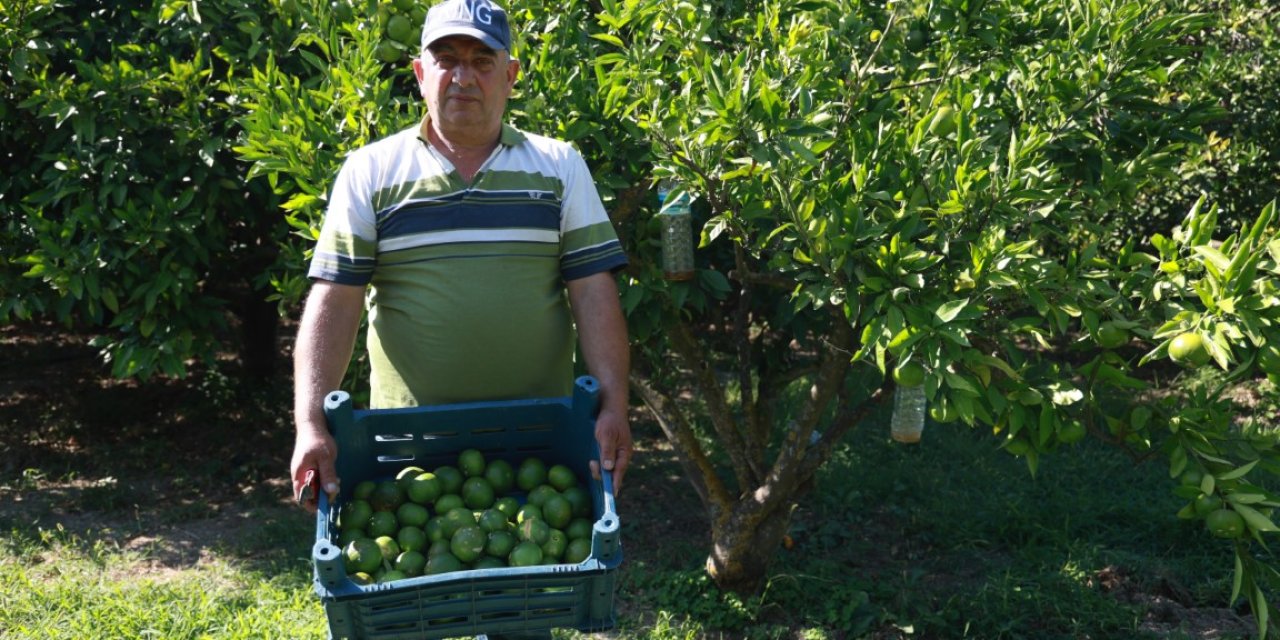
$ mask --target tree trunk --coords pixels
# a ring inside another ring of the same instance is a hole
[[[707,559],[706,570],[720,589],[744,595],[752,595],[760,592],[772,562],[788,529],[794,502],[785,500],[780,508],[768,508],[767,504],[749,493],[738,500],[726,517],[715,518],[712,523],[712,549]]]
[[[275,374],[278,357],[277,339],[280,322],[279,310],[276,303],[266,299],[267,291],[250,290],[242,297],[238,315],[241,323],[241,334],[240,357],[246,376],[251,379],[269,379]]]

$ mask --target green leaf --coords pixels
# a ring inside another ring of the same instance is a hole
[[[1240,503],[1234,503],[1232,508],[1241,515],[1251,530],[1259,532],[1273,532],[1280,531],[1267,515],[1265,515],[1253,508]]]
[[[964,309],[969,303],[969,298],[965,298],[960,300],[953,300],[942,304],[933,312],[938,321],[934,326],[937,326],[948,323],[955,319]]]
[[[1217,475],[1220,480],[1234,480],[1243,477],[1257,465],[1259,461],[1255,460],[1229,472]]]

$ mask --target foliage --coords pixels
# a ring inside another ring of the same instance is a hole
[[[1205,1],[1190,3],[1192,9],[1216,16],[1216,24],[1192,37],[1200,54],[1191,72],[1169,89],[1174,99],[1209,100],[1219,105],[1222,111],[1205,126],[1207,141],[1196,153],[1185,157],[1173,176],[1142,195],[1129,224],[1143,236],[1170,229],[1202,193],[1212,193],[1221,208],[1224,226],[1234,231],[1249,223],[1252,216],[1280,193],[1280,137],[1273,116],[1280,107],[1280,8],[1273,4]]]
[[[232,1],[200,3],[172,0],[131,8],[45,0],[4,5],[0,46],[14,63],[5,69],[0,114],[9,170],[0,180],[5,256],[0,320],[42,318],[108,330],[99,343],[116,376],[184,373],[188,358],[209,355],[222,339],[228,312],[267,294],[286,226],[276,213],[282,201],[265,180],[245,179],[249,166],[231,151],[241,131],[234,119],[245,96],[234,88],[236,78],[286,52],[302,23],[281,17],[273,5]]]

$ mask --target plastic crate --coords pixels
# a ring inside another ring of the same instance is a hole
[[[599,400],[599,384],[593,377],[577,378],[572,397],[380,410],[354,410],[348,393],[336,390],[326,397],[324,411],[338,446],[337,472],[342,481],[341,505],[359,481],[391,478],[405,466],[414,465],[429,469],[456,462],[457,453],[468,448],[480,449],[488,460],[504,459],[516,466],[529,455],[542,458],[548,465],[565,464],[587,483],[593,502],[595,519],[590,556],[580,563],[460,571],[361,587],[346,576],[342,550],[337,545],[337,511],[321,491],[313,556],[315,591],[323,603],[331,638],[351,640],[433,639],[482,634],[544,633],[553,628],[571,628],[587,632],[608,630],[615,625],[614,600],[616,571],[623,560],[610,473],[602,473],[602,480],[592,480],[588,464],[599,452],[594,437],[594,420]]]

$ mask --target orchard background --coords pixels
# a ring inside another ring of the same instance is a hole
[[[1167,572],[1173,601],[1248,617],[1254,635],[1273,627],[1276,442],[1273,420],[1280,363],[1280,238],[1273,204],[1280,184],[1278,10],[1269,3],[982,0],[679,2],[508,2],[523,68],[509,112],[516,126],[573,141],[587,158],[632,264],[619,278],[632,338],[637,428],[656,467],[621,502],[638,517],[627,547],[659,547],[693,524],[682,582],[666,580],[641,551],[623,623],[674,634],[978,637],[1066,635],[1133,637],[1156,608],[1148,597],[1111,622],[1092,600],[1074,601],[1048,590],[1032,616],[955,601],[973,585],[919,554],[920,530],[946,531],[967,517],[918,493],[947,494],[921,477],[971,491],[953,500],[1006,534],[1051,526],[1065,512],[1136,520],[1174,569],[1074,549],[1056,571],[1094,593],[1138,574]],[[135,7],[64,2],[0,2],[0,134],[6,171],[0,173],[0,316],[8,349],[1,504],[17,565],[67,542],[58,489],[85,483],[115,512],[176,491],[194,519],[209,515],[170,470],[122,480],[67,452],[98,438],[156,472],[158,453],[130,429],[182,416],[207,437],[261,444],[235,453],[236,485],[264,495],[283,492],[289,377],[280,364],[306,284],[303,268],[323,215],[326,189],[347,151],[417,121],[421,112],[396,17],[414,17],[415,3],[171,1]],[[97,354],[110,411],[67,425],[79,401],[58,398],[32,366],[65,351]],[[697,277],[677,284],[661,278],[658,189],[684,191],[694,198]],[[917,451],[886,443],[896,369],[921,368],[932,417]],[[922,548],[1023,549],[1046,541],[1022,532],[996,538],[961,527]],[[981,502],[989,494],[1026,497],[1042,517],[1014,526],[1029,511]],[[860,552],[865,541],[884,542],[897,582]],[[85,518],[75,540],[114,538]],[[993,460],[1022,462],[1018,473],[988,472]],[[810,591],[838,594],[839,606],[804,597]],[[163,408],[144,418],[123,399]],[[346,386],[364,384],[359,356]],[[32,606],[51,591],[31,581]],[[1045,485],[1079,485],[1065,495]]]

